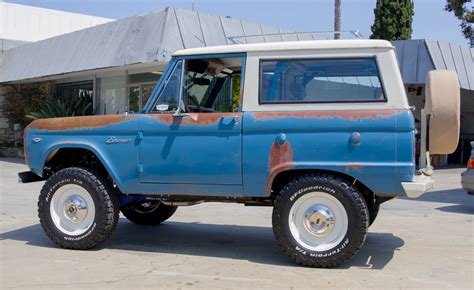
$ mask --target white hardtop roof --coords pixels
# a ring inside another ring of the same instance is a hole
[[[212,54],[242,53],[247,52],[270,51],[297,50],[307,50],[330,49],[341,49],[368,48],[372,49],[387,48],[392,49],[394,48],[390,42],[383,40],[376,40],[356,39],[354,40],[321,40],[299,41],[277,42],[246,44],[225,45],[221,46],[214,46],[194,48],[180,50],[174,53],[174,56],[199,55]]]

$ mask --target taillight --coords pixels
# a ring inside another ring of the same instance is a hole
[[[467,164],[467,168],[470,169],[474,169],[474,159],[469,159]]]

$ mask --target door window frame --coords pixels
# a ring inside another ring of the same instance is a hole
[[[142,111],[147,114],[156,114],[159,112],[154,112],[153,108],[161,93],[165,87],[180,61],[182,61],[181,65],[182,67],[180,83],[179,98],[178,104],[181,104],[183,92],[184,69],[186,60],[195,59],[223,58],[235,58],[240,57],[242,61],[239,104],[237,112],[241,112],[242,110],[243,94],[245,82],[245,73],[247,53],[226,53],[224,54],[216,54],[194,55],[186,56],[172,57],[162,76],[153,90],[147,103]]]

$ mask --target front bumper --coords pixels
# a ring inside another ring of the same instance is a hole
[[[406,194],[409,198],[416,198],[420,196],[424,193],[434,188],[434,182],[430,176],[422,175],[415,175],[412,181],[410,182],[402,182],[402,186]]]
[[[26,172],[22,172],[18,173],[18,179],[20,183],[29,183],[34,182],[46,180],[43,177],[39,176],[34,173],[30,171],[24,171]]]

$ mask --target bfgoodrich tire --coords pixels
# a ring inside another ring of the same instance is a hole
[[[117,225],[119,211],[117,197],[113,189],[105,179],[84,169],[72,167],[60,170],[54,174],[47,180],[40,193],[38,204],[38,212],[41,225],[47,235],[58,245],[64,248],[85,250],[93,247],[107,239]]]
[[[277,242],[285,254],[298,264],[313,267],[335,267],[346,262],[354,256],[365,241],[369,224],[369,215],[367,205],[358,190],[344,180],[327,174],[308,174],[297,178],[284,187],[275,200],[272,218],[273,229]]]
[[[175,206],[168,206],[163,204],[158,201],[133,201],[124,205],[120,209],[125,217],[129,220],[136,224],[143,225],[157,225],[165,221],[171,217],[175,212],[178,208]]]

